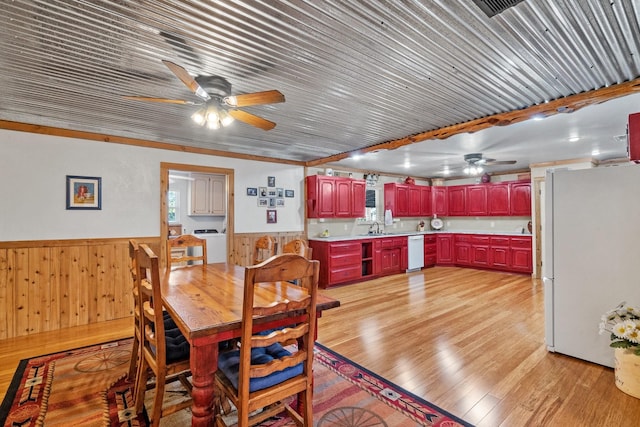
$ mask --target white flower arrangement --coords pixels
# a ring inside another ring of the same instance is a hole
[[[604,314],[599,325],[600,335],[606,331],[610,333],[611,342],[610,347],[617,348],[635,348],[634,353],[640,357],[640,311],[636,308],[627,305],[626,302],[623,302],[614,309]]]

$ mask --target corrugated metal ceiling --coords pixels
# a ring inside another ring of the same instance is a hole
[[[372,1],[202,1],[122,0],[106,1],[14,0],[3,2],[0,38],[0,119],[234,152],[300,161],[309,161],[493,114],[518,109],[640,77],[640,3],[634,0],[526,0],[490,19],[470,0]],[[123,99],[124,94],[194,100],[198,100],[160,61],[170,59],[195,75],[220,75],[232,82],[234,94],[276,89],[285,94],[286,103],[248,107],[244,110],[277,123],[276,128],[268,132],[237,122],[230,127],[214,131],[194,125],[190,119],[194,106],[138,102]]]

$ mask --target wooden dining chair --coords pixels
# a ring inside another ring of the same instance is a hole
[[[140,361],[137,371],[134,390],[135,406],[136,413],[141,413],[144,406],[144,399],[150,372],[155,378],[155,393],[152,409],[150,413],[151,426],[159,426],[160,418],[191,406],[192,402],[190,396],[192,386],[188,380],[190,365],[189,359],[190,351],[190,344],[177,328],[173,329],[165,329],[165,315],[163,311],[158,258],[148,246],[140,243],[137,256],[136,280],[140,313],[139,329],[137,332],[140,336]],[[166,383],[178,379],[185,388],[185,393],[189,397],[163,407],[164,392]]]
[[[185,234],[167,240],[167,253],[170,259],[171,266],[177,266],[195,262],[199,262],[203,265],[207,265],[207,249],[206,240],[189,234]],[[199,248],[199,255],[195,255],[189,250]]]
[[[271,236],[266,235],[257,239],[255,244],[254,251],[254,265],[262,262],[277,254],[277,243],[275,238]]]
[[[127,377],[128,381],[135,381],[136,377],[137,368],[140,358],[140,312],[138,294],[138,289],[136,281],[137,259],[138,250],[139,250],[137,241],[133,239],[129,239],[129,248],[130,270],[132,281],[132,290],[134,306],[133,315],[134,313],[134,331],[132,349],[129,369]]]
[[[319,266],[319,261],[307,259],[297,254],[280,254],[258,265],[246,267],[245,272],[241,343],[240,349],[220,354],[216,379],[216,388],[236,406],[238,427],[249,427],[285,410],[297,424],[309,427],[313,425],[312,406],[313,376],[312,368],[316,318],[316,306]],[[295,325],[282,329],[271,330],[266,333],[253,334],[255,319],[263,316],[288,314],[294,310],[304,318]],[[285,281],[298,280],[307,291],[308,295],[300,301],[291,301],[277,291]],[[274,297],[270,300],[257,299],[256,294],[264,287],[272,289]],[[300,414],[286,403],[285,399],[296,394]],[[219,425],[226,426],[223,415],[219,413],[216,420]]]
[[[312,253],[312,249],[307,242],[301,239],[294,239],[283,246],[282,253],[291,253],[300,255],[308,259],[311,259]]]

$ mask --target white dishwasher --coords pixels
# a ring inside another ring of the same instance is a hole
[[[407,272],[416,271],[421,269],[424,265],[424,235],[420,234],[421,235],[412,235],[408,237],[408,265]]]

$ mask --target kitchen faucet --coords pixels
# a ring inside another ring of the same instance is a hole
[[[373,228],[375,224],[376,228],[375,234],[379,234],[381,233],[380,228],[380,223],[377,221],[375,221],[375,222],[371,224],[369,228],[369,233],[374,235]]]

